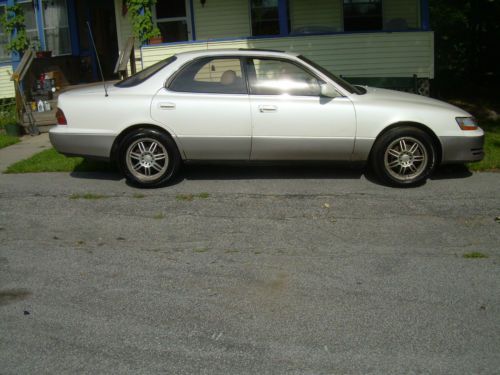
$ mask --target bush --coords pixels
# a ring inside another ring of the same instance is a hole
[[[18,123],[17,122],[16,117],[16,113],[15,104],[10,102],[5,104],[0,103],[0,128],[3,128],[5,125]]]

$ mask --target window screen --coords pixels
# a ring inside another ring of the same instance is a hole
[[[343,0],[344,8],[344,31],[359,31],[382,30],[382,0]]]
[[[320,86],[318,80],[308,72],[295,64],[286,61],[273,59],[249,59],[249,81],[252,94],[261,95],[276,95],[287,94],[297,96],[320,96]]]
[[[276,35],[280,34],[278,0],[251,0],[252,36],[267,35]]]
[[[242,72],[240,58],[209,58],[195,61],[186,67],[175,77],[174,81],[170,84],[169,89],[182,92],[207,93],[236,94],[246,94],[246,87]]]
[[[163,42],[176,42],[189,40],[189,32],[188,17],[186,5],[186,0],[171,0],[167,1],[158,1],[154,7],[156,22],[162,36]]]
[[[6,50],[6,46],[9,40],[8,36],[3,29],[4,28],[0,26],[0,61],[3,61],[10,60],[10,53]],[[1,5],[0,6],[0,16],[3,16],[5,13],[5,6]]]
[[[44,3],[43,12],[43,16],[44,30],[47,49],[52,51],[53,55],[62,55],[71,53],[71,45],[68,20],[66,0],[51,0],[51,1]]]

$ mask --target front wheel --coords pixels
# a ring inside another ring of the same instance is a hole
[[[120,168],[129,182],[140,187],[158,187],[172,180],[179,168],[181,162],[179,153],[174,141],[167,135],[156,130],[150,129],[140,129],[128,135],[122,142],[119,149],[119,162]]]
[[[370,162],[372,170],[379,179],[391,185],[398,186],[415,186],[424,183],[436,167],[436,150],[432,138],[425,132],[417,128],[405,126],[389,130],[378,139],[375,144],[372,151]]]

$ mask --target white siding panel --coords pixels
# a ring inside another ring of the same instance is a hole
[[[433,32],[395,32],[388,33],[346,34],[299,37],[273,38],[225,41],[218,42],[177,44],[171,46],[165,45],[154,47],[146,47],[142,49],[143,63],[145,67],[174,54],[186,51],[205,49],[246,48],[273,49],[289,51],[300,53],[322,65],[333,72],[348,77],[410,77],[415,74],[422,78],[434,78],[434,55]]]
[[[195,27],[196,39],[200,40],[235,37],[247,37],[251,35],[249,4],[249,0],[207,0],[203,8],[199,0],[193,2],[194,9]]]
[[[14,85],[14,84],[10,79],[12,72],[13,71],[12,66],[8,65],[6,66],[0,66],[0,99],[3,98],[10,98],[15,96]]]

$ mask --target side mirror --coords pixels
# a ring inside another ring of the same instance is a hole
[[[322,83],[321,85],[320,83],[320,90],[321,96],[327,97],[334,98],[339,96],[339,94],[335,88],[330,84],[326,83]]]

